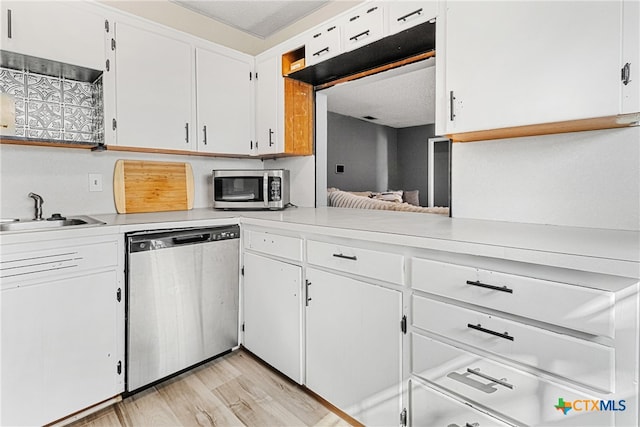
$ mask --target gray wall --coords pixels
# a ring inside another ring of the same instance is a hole
[[[428,200],[428,139],[434,136],[434,125],[425,125],[406,128],[398,129],[398,160],[397,165],[399,178],[400,188],[408,191],[415,190],[419,190],[420,206],[427,206]]]
[[[399,186],[396,166],[397,158],[397,131],[392,128],[371,123],[334,113],[327,112],[327,186],[352,191],[385,191]],[[345,172],[341,174],[335,173],[336,164],[341,164],[345,166]]]

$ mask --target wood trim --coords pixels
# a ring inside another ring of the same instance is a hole
[[[574,132],[583,131],[596,130],[637,126],[640,120],[640,113],[627,114],[595,118],[530,125],[470,132],[447,134],[446,136],[454,142],[469,142],[498,139],[533,136]]]
[[[274,159],[288,157],[297,157],[311,154],[285,153],[278,153],[252,156],[252,155],[195,152],[182,150],[159,149],[153,148],[105,145],[105,151],[131,152],[161,154],[167,154],[204,157],[225,158],[253,159],[260,160]],[[32,146],[56,148],[90,149],[96,146],[96,144],[87,145],[83,144],[73,144],[61,142],[45,140],[30,140],[7,137],[0,137],[0,144],[15,145]]]
[[[314,87],[315,90],[322,90],[333,86],[339,84],[355,80],[375,74],[386,71],[406,65],[433,57],[436,55],[435,49],[431,51],[420,54],[398,61],[377,67],[341,78]]]

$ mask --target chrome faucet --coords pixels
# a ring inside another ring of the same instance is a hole
[[[44,202],[43,198],[39,195],[32,192],[30,192],[27,196],[33,198],[35,202],[35,211],[34,220],[43,220],[42,215],[42,205]]]

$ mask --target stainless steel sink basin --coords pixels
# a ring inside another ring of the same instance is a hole
[[[20,231],[44,229],[53,229],[65,227],[97,225],[103,225],[105,223],[89,216],[74,216],[62,219],[44,220],[18,220],[10,222],[4,222],[0,224],[0,231]]]

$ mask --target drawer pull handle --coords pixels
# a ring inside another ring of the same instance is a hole
[[[513,289],[508,288],[507,286],[503,286],[501,287],[482,283],[478,281],[471,281],[467,280],[466,283],[469,285],[480,287],[493,290],[509,293],[513,293]]]
[[[350,41],[359,41],[359,38],[363,36],[369,36],[371,31],[367,30],[360,33],[349,38]]]
[[[469,328],[482,332],[502,338],[512,341],[514,341],[514,337],[509,335],[507,332],[503,333],[498,332],[488,329],[482,327],[481,324],[474,325],[469,323],[467,326]]]
[[[474,424],[469,423],[465,423],[465,427],[480,427],[479,423],[472,423]]]
[[[324,53],[326,52],[327,54],[330,50],[329,46],[324,48],[314,53],[313,52],[313,56],[319,56]]]
[[[468,368],[467,369],[467,373],[474,375],[480,376],[481,377],[496,384],[501,385],[509,389],[513,389],[514,387],[513,385],[508,383],[505,378],[501,379],[500,380],[483,373],[481,373],[479,368],[474,369]]]
[[[357,257],[355,256],[351,256],[340,254],[333,254],[333,258],[334,257],[351,260],[356,261],[357,259]]]
[[[401,17],[397,18],[397,22],[404,21],[406,22],[408,18],[413,16],[414,15],[419,15],[422,13],[423,9],[421,8],[416,10]]]

